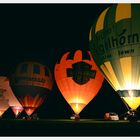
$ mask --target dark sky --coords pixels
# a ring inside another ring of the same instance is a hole
[[[0,5],[0,45],[1,49],[0,60],[0,75],[8,75],[15,66],[17,64],[23,61],[30,60],[37,61],[44,64],[50,68],[53,73],[54,66],[56,62],[65,52],[80,49],[85,50],[89,50],[88,36],[90,28],[94,21],[104,9],[111,5],[111,4],[72,4],[59,4],[27,5]],[[105,80],[102,87],[98,94],[87,106],[80,114],[82,118],[97,118],[102,117],[105,112],[111,111],[115,112],[119,114],[123,113],[127,110],[125,106],[117,94]],[[37,111],[40,118],[69,118],[72,113],[71,109],[62,96],[56,85],[55,79],[53,89],[48,98],[41,106]],[[10,108],[7,113],[4,114],[8,117],[11,112]]]

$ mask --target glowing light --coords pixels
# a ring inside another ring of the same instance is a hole
[[[23,107],[19,106],[13,106],[15,107],[11,107],[13,112],[14,112],[16,118],[17,118],[19,114],[23,111]]]
[[[73,110],[76,114],[79,114],[83,109],[86,105],[86,101],[79,97],[74,97],[76,98],[71,98],[71,100],[69,102],[70,105]],[[82,93],[82,92],[81,91],[81,93]]]
[[[134,95],[133,91],[129,90],[128,92],[131,99],[132,97],[133,99]]]
[[[87,104],[81,103],[70,103],[70,105],[73,110],[76,114],[79,114],[83,109],[86,105]]]
[[[42,96],[41,98],[39,94],[38,94],[35,96],[33,97],[29,95],[31,94],[28,95],[27,93],[27,96],[21,97],[20,100],[21,103],[25,105],[24,106],[28,107],[27,106],[33,107],[37,107],[41,105],[45,97],[43,98]]]
[[[5,110],[0,110],[0,117],[4,114]]]
[[[28,116],[32,115],[32,114],[36,109],[36,107],[24,107],[24,109]]]

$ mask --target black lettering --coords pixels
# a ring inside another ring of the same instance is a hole
[[[129,54],[129,50],[127,50],[126,49],[125,54]]]
[[[134,53],[134,49],[131,49],[131,53]]]
[[[117,47],[118,46],[118,42],[117,38],[115,38],[111,37],[112,45],[113,47]]]
[[[110,41],[109,38],[105,41],[105,50],[109,50],[111,47]]]
[[[121,36],[123,37],[120,37],[119,42],[120,45],[124,45],[125,44],[125,40],[126,40],[125,36]]]
[[[121,55],[125,54],[124,53],[124,51],[121,51]]]
[[[134,43],[138,43],[139,41],[139,37],[138,33],[134,34],[133,33],[133,38],[132,42]]]
[[[132,43],[132,35],[128,35],[128,44]]]
[[[17,83],[21,81],[33,81],[45,83],[46,80],[43,78],[42,79],[33,77],[16,77],[15,79],[15,83]]]

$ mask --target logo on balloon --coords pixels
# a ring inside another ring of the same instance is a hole
[[[100,34],[98,34],[97,33],[96,38],[93,43],[93,46],[98,46],[94,48],[94,52],[99,55],[100,55],[101,59],[108,59],[116,57],[129,56],[132,54],[137,55],[137,51],[135,51],[136,44],[139,44],[140,42],[140,33],[138,32],[130,32],[130,29],[126,28],[123,28],[117,29],[119,28],[118,27],[114,25],[113,28],[105,29],[101,31],[100,30]],[[113,33],[115,32],[116,34]],[[116,30],[118,29],[118,31]],[[107,33],[109,34],[106,34]]]
[[[87,83],[90,79],[90,78],[94,79],[96,75],[96,70],[91,70],[92,66],[84,62],[77,62],[79,63],[74,63],[72,66],[72,68],[68,68],[67,71],[67,75],[68,77],[72,77],[72,78],[76,83],[81,85]]]

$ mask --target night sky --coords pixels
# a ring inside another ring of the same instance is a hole
[[[66,4],[57,4],[27,5],[0,5],[0,45],[1,49],[0,60],[0,75],[9,76],[13,68],[19,63],[24,61],[31,60],[39,62],[49,67],[53,75],[54,66],[56,62],[60,59],[63,54],[68,51],[73,51],[78,49],[85,50],[89,50],[88,34],[91,26],[102,11],[106,8],[112,4]],[[115,112],[119,114],[119,115],[127,111],[127,109],[121,100],[119,96],[105,80],[102,87],[97,95],[86,107],[80,114],[81,118],[102,118],[105,112]],[[69,118],[73,112],[70,107],[64,99],[56,85],[55,80],[53,80],[54,83],[53,88],[47,100],[40,106],[36,112],[40,118]],[[4,115],[5,119],[6,118],[14,116],[10,108]],[[20,115],[24,115],[24,113]]]

